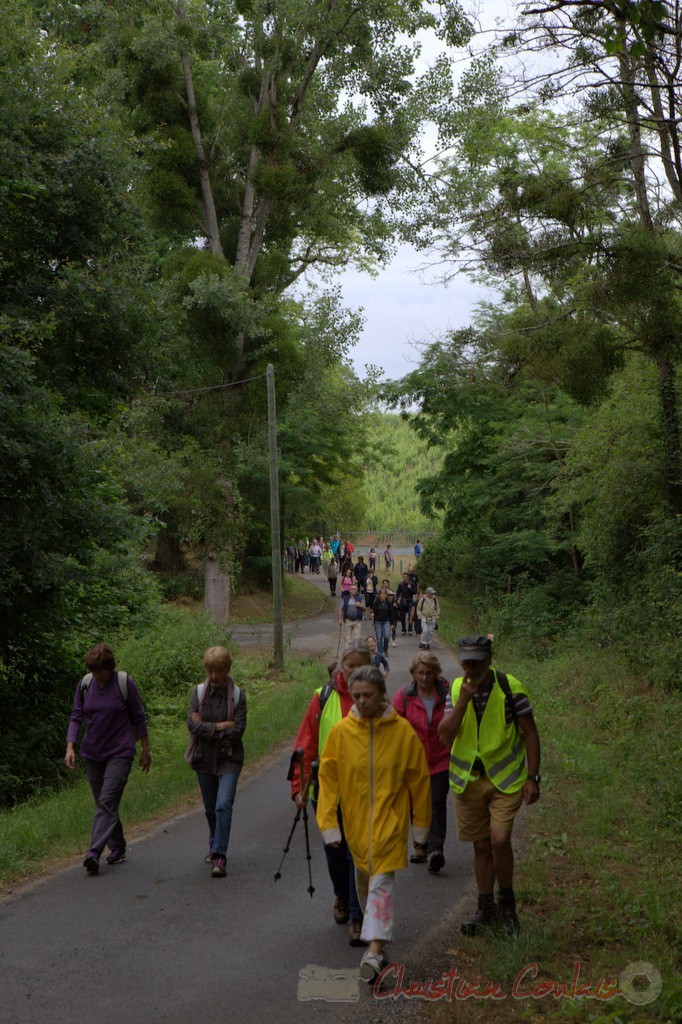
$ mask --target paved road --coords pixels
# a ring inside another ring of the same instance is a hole
[[[147,836],[130,842],[128,861],[117,867],[103,867],[97,877],[87,876],[79,861],[0,901],[0,1020],[5,1024],[84,1024],[106,1017],[122,1024],[159,1020],[167,1024],[222,1024],[227,1020],[289,1024],[300,1022],[392,1021],[416,1013],[415,1003],[380,1001],[356,978],[361,952],[348,946],[346,928],[334,925],[331,914],[333,896],[317,826],[310,822],[314,895],[310,898],[301,824],[277,884],[273,877],[294,816],[286,779],[289,749],[276,752],[242,776],[237,795],[226,879],[214,881],[202,861],[206,837],[205,819],[199,809],[154,828]],[[432,877],[421,864],[399,873],[396,892],[397,936],[391,950],[393,960],[437,976],[452,965],[452,944],[464,901],[468,909],[473,893],[469,848],[457,843],[451,817],[444,872]],[[390,691],[407,680],[407,666],[416,649],[415,640],[404,638],[391,651]],[[335,612],[316,620],[311,635],[336,646]],[[455,665],[453,655],[437,642],[434,646],[450,679]],[[310,584],[324,586],[321,576]]]

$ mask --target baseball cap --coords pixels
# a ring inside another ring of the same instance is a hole
[[[492,652],[492,641],[489,637],[483,636],[470,636],[462,638],[458,642],[458,657],[461,662],[466,660],[481,661],[485,660]]]

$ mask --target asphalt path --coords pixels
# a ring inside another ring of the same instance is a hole
[[[212,879],[203,859],[208,831],[199,800],[191,813],[155,825],[145,834],[129,841],[127,862],[115,867],[102,866],[97,876],[89,876],[78,861],[0,899],[0,1021],[5,1024],[77,1024],[107,1017],[121,1024],[158,1020],[171,1024],[226,1022],[284,1024],[300,1022],[383,1021],[420,1017],[418,1002],[378,995],[357,978],[362,951],[348,946],[346,927],[333,923],[333,895],[317,825],[309,821],[313,892],[310,896],[303,823],[299,822],[277,883],[274,879],[295,814],[286,777],[291,749],[290,744],[245,770],[237,789],[226,879]],[[406,977],[438,976],[452,965],[461,914],[471,908],[474,892],[470,846],[456,841],[453,810],[450,806],[444,870],[429,876],[425,865],[411,865],[396,877],[396,938],[390,949],[392,962],[406,965]],[[323,658],[335,651],[338,635],[335,610],[316,617],[295,633]],[[408,679],[408,664],[418,649],[415,637],[402,637],[389,649],[391,694]],[[445,676],[451,679],[457,667],[453,653],[437,639],[431,647],[441,660]],[[325,588],[324,578],[305,576],[311,584]]]

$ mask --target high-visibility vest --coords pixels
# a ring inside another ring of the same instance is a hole
[[[329,685],[316,690],[322,704],[322,710],[319,723],[318,742],[318,755],[321,756],[330,731],[335,723],[343,718],[343,713],[339,694],[336,688]]]
[[[453,743],[450,756],[449,783],[455,793],[462,793],[468,782],[477,777],[470,774],[474,762],[478,757],[483,763],[487,777],[502,792],[513,793],[522,788],[527,778],[524,741],[520,731],[516,725],[506,726],[506,699],[505,694],[497,679],[497,671],[493,669],[495,679],[479,725],[472,700],[467,706],[459,732]],[[453,708],[458,698],[463,680],[460,676],[453,681],[451,695]],[[507,676],[512,695],[521,692],[526,692],[521,683],[512,676]]]

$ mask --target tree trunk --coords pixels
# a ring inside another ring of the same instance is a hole
[[[205,227],[211,253],[225,258],[220,238],[219,227],[210,178],[208,162],[205,153],[197,110],[192,71],[187,46],[183,45],[181,53],[184,79],[187,99],[187,108],[191,131],[194,144],[203,202]],[[184,6],[184,0],[178,0],[177,11],[179,21],[184,26],[186,22]]]
[[[682,514],[682,445],[680,433],[680,418],[679,401],[677,392],[674,363],[664,355],[658,355],[655,359],[659,378],[659,388],[665,443],[665,462],[664,462],[668,504],[672,518]]]
[[[227,624],[229,617],[230,596],[231,582],[230,573],[221,566],[219,555],[214,551],[209,551],[205,563],[204,600],[204,610],[217,624]]]
[[[159,517],[164,524],[164,528],[158,533],[155,556],[152,565],[152,569],[161,572],[178,574],[185,573],[186,565],[179,537],[176,532],[176,526],[173,515],[166,512]]]
[[[642,145],[639,110],[631,58],[628,54],[621,53],[619,59],[622,81],[622,94],[625,110],[630,140],[630,163],[633,175],[639,217],[642,224],[647,231],[651,233],[655,231],[649,203],[646,176],[646,161]]]

